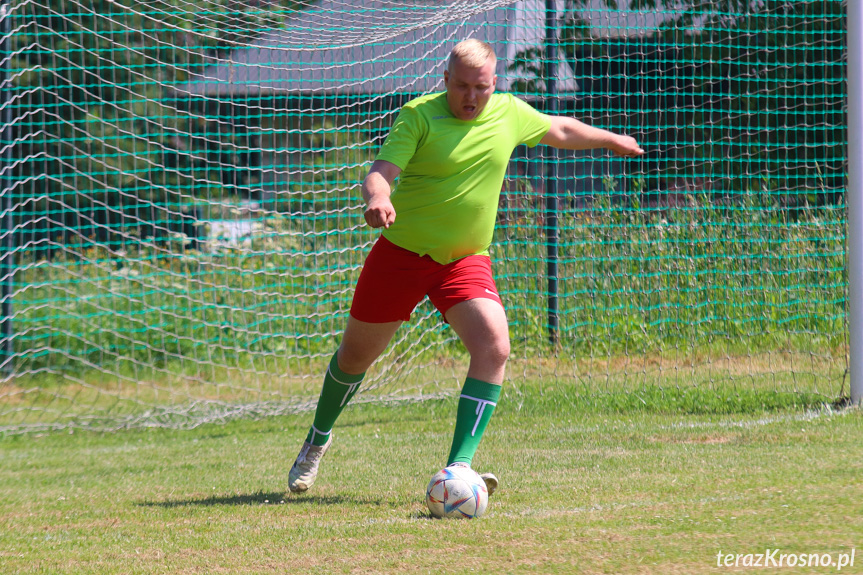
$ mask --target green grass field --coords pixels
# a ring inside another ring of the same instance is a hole
[[[476,469],[496,471],[502,484],[483,519],[468,521],[430,519],[423,502],[425,483],[446,457],[454,420],[455,398],[394,406],[351,405],[337,425],[335,446],[326,459],[317,485],[304,497],[284,493],[288,470],[311,418],[310,414],[206,426],[189,431],[153,429],[102,434],[81,431],[0,437],[0,573],[103,574],[168,573],[628,573],[687,574],[753,571],[742,563],[770,550],[795,555],[798,566],[767,568],[768,573],[863,573],[863,411],[818,406],[816,398],[752,391],[736,412],[726,413],[727,398],[708,392],[682,403],[673,391],[653,395],[653,401],[620,402],[610,395],[575,403],[559,388],[525,385],[502,400],[474,462]],[[801,567],[799,554],[816,554],[846,566]],[[728,554],[741,555],[737,567],[717,566]]]

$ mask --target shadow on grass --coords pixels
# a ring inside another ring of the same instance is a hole
[[[150,507],[173,508],[199,506],[203,507],[212,506],[272,505],[343,505],[347,504],[364,505],[381,505],[381,501],[365,498],[339,496],[305,495],[298,496],[286,494],[285,492],[257,492],[259,493],[216,496],[160,501],[145,501],[135,504],[142,507]]]
[[[409,514],[408,518],[412,520],[442,521],[444,519],[433,516],[430,512],[426,511],[414,511]]]

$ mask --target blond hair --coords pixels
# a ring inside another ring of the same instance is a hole
[[[497,59],[493,49],[488,43],[477,39],[468,39],[458,43],[451,52],[448,63],[448,69],[452,70],[453,63],[456,59],[471,68],[481,68],[490,58],[495,63]]]

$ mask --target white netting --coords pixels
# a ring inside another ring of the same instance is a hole
[[[177,426],[309,409],[316,399],[324,367],[338,344],[357,273],[376,234],[364,225],[359,185],[401,105],[413,96],[442,90],[445,59],[456,42],[473,36],[491,42],[499,57],[499,89],[613,130],[633,132],[650,151],[644,161],[622,163],[601,152],[552,155],[544,149],[516,151],[502,196],[494,268],[511,319],[513,394],[522,380],[540,376],[581,394],[658,386],[811,392],[832,398],[840,393],[845,361],[843,169],[842,10],[830,3],[687,4],[642,12],[598,1],[557,1],[554,82],[549,81],[546,1],[293,0],[15,0],[5,16],[4,157],[5,374],[0,389],[0,432],[76,427]],[[398,401],[440,396],[460,388],[466,357],[431,305],[424,301],[373,370],[358,401]],[[555,181],[560,252],[549,256],[547,196]],[[549,257],[559,276],[559,310],[549,311]]]

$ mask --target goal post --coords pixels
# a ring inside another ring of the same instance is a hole
[[[541,109],[635,136],[648,154],[624,161],[604,151],[572,152],[520,147],[511,159],[501,193],[492,257],[498,286],[507,308],[513,348],[506,391],[514,401],[539,381],[575,398],[610,394],[638,401],[670,390],[702,398],[778,397],[831,402],[843,395],[850,362],[852,400],[860,400],[859,274],[860,178],[845,167],[860,149],[845,114],[845,100],[858,87],[843,54],[860,39],[846,33],[860,7],[840,2],[682,2],[688,9],[635,10],[622,3],[569,0],[314,0],[7,0],[0,41],[3,49],[2,116],[3,373],[0,378],[0,432],[160,425],[175,427],[308,410],[314,405],[327,361],[339,343],[356,278],[377,233],[364,225],[360,184],[402,105],[413,97],[442,90],[445,59],[457,41],[473,36],[490,42],[498,53],[498,90],[510,92]],[[423,301],[370,372],[356,401],[417,401],[454,394],[463,380],[467,358],[453,333],[428,301]]]
[[[849,364],[850,396],[852,404],[860,405],[863,400],[863,304],[863,223],[863,107],[863,37],[863,9],[859,2],[848,2],[847,28],[848,32],[848,176],[847,203],[848,208],[847,247],[848,283]]]
[[[10,28],[11,19],[9,0],[1,0],[0,5],[0,79],[0,144],[0,161],[2,197],[0,220],[0,244],[3,252],[0,258],[0,298],[2,298],[0,325],[0,336],[2,343],[0,350],[0,373],[9,376],[14,375],[14,328],[12,322],[14,263],[13,203],[10,191],[14,180],[11,175],[13,154],[12,123],[12,104],[9,97],[12,92],[9,85],[10,79]]]

